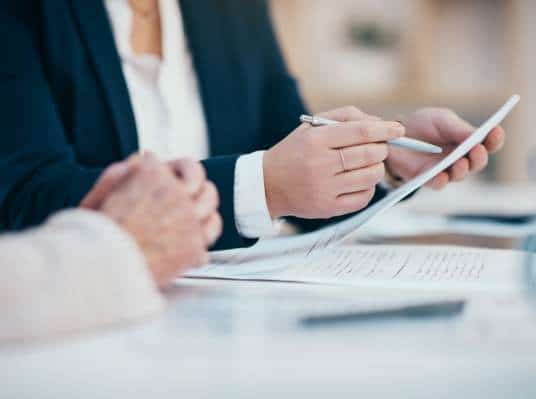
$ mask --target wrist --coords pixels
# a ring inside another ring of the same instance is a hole
[[[276,219],[287,216],[286,208],[284,197],[285,199],[284,191],[278,183],[277,173],[274,173],[275,169],[272,165],[272,155],[271,150],[265,152],[263,160],[264,182],[267,208],[272,219]]]
[[[275,236],[279,231],[278,224],[274,223],[274,219],[271,215],[268,206],[265,186],[264,165],[264,159],[266,151],[256,151],[256,152],[240,156],[237,160],[235,170],[234,199],[235,221],[235,225],[240,235],[245,238],[255,239],[264,237]]]

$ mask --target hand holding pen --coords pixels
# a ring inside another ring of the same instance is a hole
[[[435,154],[439,154],[442,153],[442,148],[432,144],[422,141],[405,137],[398,138],[388,141],[388,144],[400,147],[419,152]],[[303,123],[308,123],[315,127],[326,126],[332,125],[340,123],[340,122],[324,118],[313,116],[306,115],[302,115],[299,120]]]
[[[356,108],[348,107],[335,110],[322,115],[322,117],[349,122],[318,127],[313,127],[309,124],[302,124],[284,139],[265,153],[263,160],[264,181],[268,210],[273,218],[288,216],[294,216],[302,218],[323,219],[359,211],[369,204],[375,193],[376,185],[384,179],[385,173],[384,162],[389,154],[388,141],[402,138],[405,134],[405,130],[401,123],[363,117],[363,113]]]
[[[419,109],[404,119],[405,137],[389,141],[389,156],[385,161],[385,165],[391,176],[400,181],[408,181],[430,168],[439,162],[474,132],[475,128],[450,109],[429,107]],[[466,156],[459,160],[447,170],[441,173],[428,183],[428,187],[438,190],[443,188],[450,183],[464,180],[471,174],[480,172],[487,166],[490,155],[500,150],[504,145],[506,136],[504,130],[498,125],[488,136],[483,143],[476,145]],[[323,126],[333,124],[342,119],[338,116],[327,118],[324,113],[321,118],[304,115],[301,120],[316,126]],[[362,113],[362,118],[377,120],[380,119]]]
[[[264,175],[258,176],[264,183],[267,211],[273,219],[288,216],[310,219],[326,219],[355,212],[365,208],[374,197],[378,183],[384,180],[386,168],[395,177],[403,181],[408,181],[438,163],[463,141],[473,133],[474,128],[450,110],[441,108],[428,108],[419,110],[404,120],[404,124],[386,121],[367,115],[354,107],[345,107],[318,115],[331,123],[303,123],[280,142],[265,152],[262,158]],[[488,155],[499,150],[504,143],[505,132],[498,126],[490,133],[482,144],[478,144],[464,157],[429,182],[428,186],[439,190],[450,182],[462,180],[472,173],[482,170],[488,162]],[[307,122],[319,122],[304,117]]]

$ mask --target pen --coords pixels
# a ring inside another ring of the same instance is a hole
[[[374,311],[353,312],[334,314],[306,316],[299,321],[309,327],[338,324],[353,322],[360,322],[400,318],[418,318],[441,317],[451,317],[457,315],[463,311],[465,304],[465,300],[459,300],[455,301],[447,301],[432,303],[406,306],[398,308],[385,309]]]
[[[387,142],[391,145],[397,146],[415,151],[427,153],[438,154],[442,153],[442,148],[429,143],[414,139],[404,137],[396,139]],[[315,127],[337,124],[339,122],[323,118],[307,115],[302,115],[299,120],[303,123],[308,123]]]

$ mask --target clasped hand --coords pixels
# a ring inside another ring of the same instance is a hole
[[[124,162],[113,165],[105,171],[90,193],[82,200],[81,207],[101,212],[115,222],[134,239],[146,259],[149,270],[158,286],[164,286],[184,272],[188,267],[197,266],[207,262],[208,258],[207,248],[214,243],[221,233],[222,221],[217,211],[219,199],[215,185],[206,180],[205,172],[200,163],[184,159],[165,164],[160,162],[150,153],[143,156],[134,156]]]

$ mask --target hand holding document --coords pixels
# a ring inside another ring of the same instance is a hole
[[[521,99],[516,95],[510,98],[499,110],[453,151],[438,163],[422,174],[417,176],[365,210],[354,216],[344,221],[312,233],[291,237],[277,239],[259,243],[250,249],[244,251],[246,256],[257,257],[290,254],[300,249],[309,252],[318,249],[326,248],[330,245],[353,239],[358,233],[358,229],[374,217],[384,212],[421,187],[469,153],[475,146],[483,142],[490,132],[504,120]]]
[[[492,129],[500,124],[520,100],[519,96],[514,96],[486,122],[452,152],[436,165],[392,192],[383,199],[357,215],[346,220],[313,233],[292,237],[264,241],[249,249],[226,255],[222,263],[216,255],[215,265],[189,273],[189,277],[206,277],[263,280],[272,280],[344,285],[376,285],[444,288],[448,287],[473,286],[488,289],[507,289],[516,285],[521,261],[517,252],[450,248],[404,247],[353,247],[337,245],[352,239],[358,234],[358,229],[374,217],[386,211],[452,165],[485,139]]]

